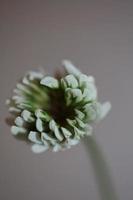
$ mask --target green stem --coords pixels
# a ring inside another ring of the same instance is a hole
[[[113,182],[110,175],[110,171],[108,166],[107,165],[106,160],[104,157],[103,153],[101,149],[97,143],[93,135],[90,137],[84,139],[85,146],[87,150],[90,155],[90,157],[92,165],[96,179],[99,191],[100,199],[103,200],[118,200],[118,199]]]

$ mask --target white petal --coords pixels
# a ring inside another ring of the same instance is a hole
[[[43,123],[41,119],[39,118],[37,118],[36,123],[36,129],[40,132],[44,131],[43,130]]]
[[[15,95],[15,96],[12,97],[12,98],[15,102],[16,104],[20,103],[24,103],[25,102],[25,98],[24,97]]]
[[[37,109],[35,112],[36,117],[39,118],[43,118],[43,112],[42,114],[43,111],[41,109]]]
[[[56,124],[54,120],[51,120],[49,123],[49,127],[51,131],[52,129],[52,132],[55,128]]]
[[[22,94],[23,96],[23,92],[20,90],[15,88],[13,91],[14,93],[21,96]]]
[[[69,75],[67,75],[64,79],[66,82],[68,86],[69,87],[73,88],[77,88],[78,86],[78,82],[76,78],[71,74]]]
[[[76,76],[78,76],[82,73],[68,60],[64,60],[63,59],[62,64],[66,70],[69,74],[72,74]]]
[[[72,134],[69,130],[63,127],[61,127],[61,129],[65,137],[65,138],[69,138]]]
[[[45,121],[48,121],[52,118],[48,115],[49,114],[44,111],[40,109],[38,109],[35,111],[35,115],[36,117],[41,119]]]
[[[79,79],[79,83],[80,87],[89,87],[90,84],[94,84],[95,80],[94,81],[94,77],[85,75],[86,74],[80,74]]]
[[[101,107],[101,112],[100,119],[101,119],[105,118],[108,113],[111,109],[111,105],[110,102],[106,102],[102,104]]]
[[[85,135],[85,131],[83,131],[79,129],[76,127],[74,127],[74,131],[76,135],[75,134],[75,138],[80,139],[81,136]]]
[[[86,126],[85,122],[84,124],[83,121],[76,117],[76,122],[77,120],[78,124],[81,128],[85,128]]]
[[[81,101],[83,97],[82,94],[82,93],[80,89],[72,89],[70,90],[74,98],[76,98],[76,100],[75,100],[77,103]]]
[[[47,150],[48,150],[49,146],[40,145],[38,144],[34,144],[34,146],[33,144],[31,148],[33,152],[39,154],[37,153],[41,153]]]
[[[31,81],[35,79],[39,79],[43,78],[44,75],[42,73],[35,71],[30,71],[26,74],[30,77],[29,78]]]
[[[64,89],[66,89],[68,86],[65,80],[62,78],[61,80],[61,84]]]
[[[53,143],[57,141],[53,138],[49,136],[51,135],[46,134],[48,133],[42,132],[41,134],[41,138],[43,141],[46,140],[54,142]]]
[[[70,88],[67,88],[65,91],[66,104],[69,105],[71,104],[73,99],[72,98],[72,93]]]
[[[25,91],[27,88],[22,84],[18,83],[17,86],[18,89]]]
[[[22,81],[24,84],[29,85],[30,83],[28,79],[26,78],[28,77],[24,77]]]
[[[29,136],[28,134],[28,139],[33,142],[38,144],[42,144],[41,140],[39,136],[39,133],[38,132],[30,131]]]
[[[21,127],[13,126],[12,125],[11,130],[12,134],[15,135],[19,134],[20,133],[26,133],[26,129]]]
[[[82,98],[82,93],[80,89],[74,89],[68,88],[65,90],[66,102],[67,100],[67,105],[70,105],[72,102],[74,97],[76,103],[80,102],[81,101],[83,97]]]
[[[10,107],[9,110],[9,112],[12,112],[19,113],[21,110],[15,107]]]
[[[24,110],[21,114],[21,115],[26,122],[33,122],[34,120],[33,116],[32,118],[32,113],[29,111],[28,110]]]
[[[10,105],[11,101],[10,99],[7,99],[5,103],[6,105]]]
[[[49,128],[53,131],[56,137],[59,141],[62,141],[63,140],[63,136],[60,132],[54,120],[51,120],[49,124]]]
[[[91,104],[86,104],[84,107],[86,113],[90,121],[93,121],[98,120],[101,113],[100,104],[98,103],[95,103]]]
[[[74,127],[76,124],[76,120],[66,119],[66,120],[70,126]]]
[[[24,125],[24,121],[23,118],[18,116],[15,120],[15,124],[20,127],[22,127]]]
[[[85,101],[95,100],[97,97],[97,90],[95,86],[91,84],[90,86],[89,84],[89,87],[84,89],[83,96]]]
[[[70,139],[69,141],[68,139],[68,144],[74,146],[72,145],[77,145],[79,142],[79,140],[74,139]]]
[[[51,88],[58,88],[59,87],[59,83],[58,80],[52,77],[46,76],[48,77],[43,78],[40,83],[43,85],[44,85]]]
[[[17,86],[17,87],[21,92],[21,90],[26,93],[30,95],[33,93],[27,88],[28,87],[23,85],[23,84],[18,83]]]
[[[17,107],[23,110],[26,108],[28,109],[32,109],[32,106],[30,104],[26,103],[19,103],[21,104],[17,104]],[[31,121],[34,121],[34,118],[31,118]]]
[[[85,116],[85,114],[79,110],[77,109],[75,109],[75,113],[76,113],[78,118],[82,120]]]
[[[62,141],[63,139],[63,137],[61,133],[58,128],[59,127],[55,127],[54,133],[56,137],[59,141]]]

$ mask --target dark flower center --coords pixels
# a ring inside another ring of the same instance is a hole
[[[49,93],[50,99],[50,111],[49,109],[50,114],[53,118],[58,124],[63,126],[66,125],[67,122],[66,119],[74,119],[75,115],[74,109],[72,105],[68,106],[66,105],[65,94],[63,90],[61,89],[58,90],[50,91],[50,95]]]

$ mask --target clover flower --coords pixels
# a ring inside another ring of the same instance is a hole
[[[40,153],[50,148],[54,151],[57,151],[65,149],[77,144],[83,136],[92,135],[92,127],[93,123],[98,121],[104,118],[112,106],[107,102],[101,105],[98,101],[97,94],[97,89],[95,85],[95,81],[93,77],[81,73],[70,61],[64,60],[62,63],[65,69],[65,73],[60,77],[55,78],[55,77],[48,76],[41,72],[36,72],[34,71],[28,72],[14,90],[14,94],[12,98],[6,101],[9,107],[9,111],[12,113],[13,119],[13,124],[11,127],[11,132],[16,138],[23,139],[32,143],[32,150],[36,153]]]

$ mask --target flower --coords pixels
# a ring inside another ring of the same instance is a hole
[[[79,143],[80,139],[85,136],[92,134],[92,124],[104,118],[110,109],[112,105],[108,102],[101,104],[98,102],[97,93],[97,89],[95,85],[95,81],[92,76],[88,76],[80,72],[70,61],[64,60],[62,64],[64,66],[66,73],[61,76],[56,78],[54,77],[48,76],[41,72],[36,72],[34,71],[28,72],[14,90],[14,94],[11,99],[10,99],[5,102],[9,105],[9,110],[12,114],[13,118],[13,124],[11,127],[11,131],[14,136],[21,139],[23,138],[27,141],[32,142],[32,151],[36,153],[40,153],[50,148],[55,152],[61,150],[68,148]]]

